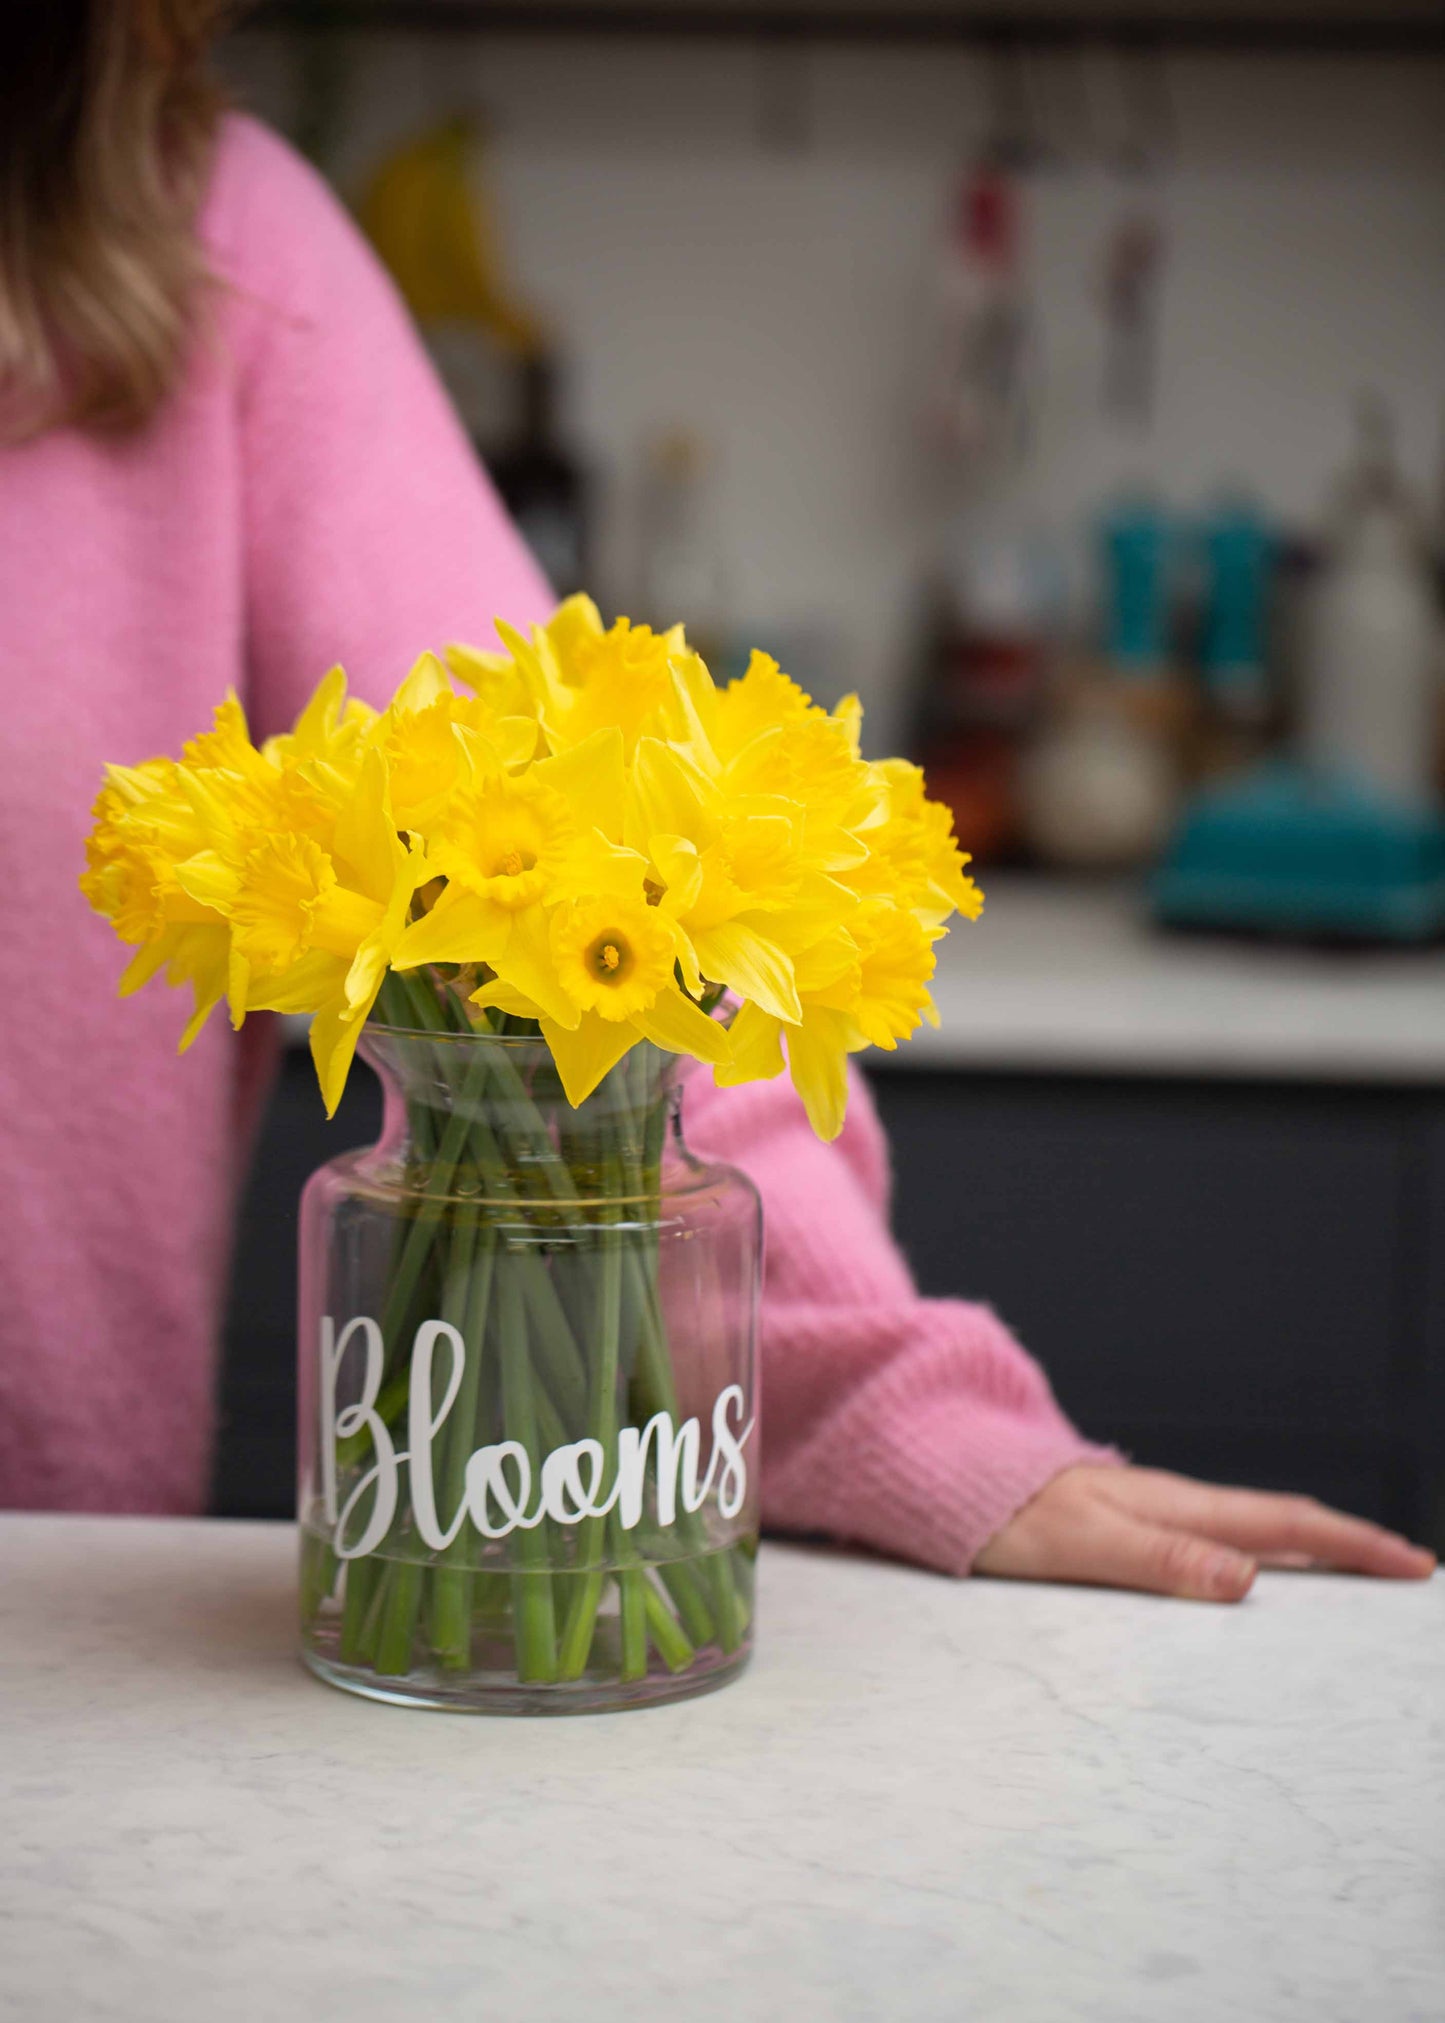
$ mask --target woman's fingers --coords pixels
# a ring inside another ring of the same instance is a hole
[[[1251,1557],[1207,1537],[1151,1523],[1110,1503],[1089,1488],[1081,1494],[1073,1484],[1064,1492],[1052,1484],[992,1540],[975,1561],[976,1571],[988,1574],[1109,1586],[1197,1600],[1232,1602],[1243,1598],[1254,1580],[1257,1565]]]
[[[1433,1570],[1435,1556],[1378,1527],[1301,1498],[1199,1484],[1161,1471],[1082,1464],[1060,1472],[992,1538],[975,1560],[975,1571],[999,1576],[1105,1585],[1202,1600],[1237,1601],[1249,1591],[1259,1564],[1316,1565],[1389,1578],[1422,1578]]]
[[[1378,1577],[1408,1579],[1426,1577],[1435,1567],[1434,1555],[1371,1523],[1343,1514],[1307,1498],[1206,1485],[1157,1470],[1116,1470],[1098,1485],[1109,1501],[1141,1520],[1202,1535],[1274,1564],[1323,1566]]]

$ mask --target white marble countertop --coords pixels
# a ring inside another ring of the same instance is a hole
[[[1337,951],[1160,933],[1149,925],[1138,887],[983,875],[988,904],[978,925],[958,924],[941,945],[934,992],[941,1014],[941,1030],[922,1029],[893,1059],[900,1068],[917,1067],[1445,1083],[1445,950]]]
[[[403,1711],[346,1698],[305,1676],[292,1652],[293,1536],[288,1526],[8,1516],[0,1521],[0,2014],[33,2023],[256,2023],[259,2018],[614,2023],[916,2023],[1223,2023],[1438,2023],[1445,2010],[1444,1578],[1420,1588],[1275,1574],[1237,1611],[1098,1593],[941,1579],[862,1559],[771,1546],[763,1554],[760,1654],[743,1680],[711,1698],[630,1715],[518,1723]]]

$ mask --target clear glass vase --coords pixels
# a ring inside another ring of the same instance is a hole
[[[513,1713],[595,1710],[675,1699],[722,1685],[750,1655],[758,1526],[756,1344],[761,1225],[758,1195],[741,1173],[694,1159],[680,1137],[677,1057],[638,1044],[576,1111],[567,1104],[545,1043],[489,1033],[371,1024],[361,1046],[386,1088],[385,1129],[376,1146],[331,1161],[308,1182],[301,1209],[300,1416],[301,1617],[305,1659],[324,1680],[374,1698],[433,1707]]]

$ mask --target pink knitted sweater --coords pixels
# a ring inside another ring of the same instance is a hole
[[[109,443],[65,431],[0,451],[0,629],[7,660],[0,865],[12,925],[0,944],[0,1115],[0,1505],[194,1512],[207,1495],[218,1312],[240,1161],[235,1099],[243,1054],[218,1017],[185,1060],[174,1058],[181,1006],[157,985],[121,1009],[114,1001],[121,951],[75,890],[100,765],[177,749],[234,683],[261,733],[289,722],[320,673],[340,659],[358,692],[381,699],[424,644],[489,640],[493,616],[529,623],[552,599],[475,463],[391,288],[324,186],[273,136],[247,120],[225,125],[201,227],[218,283],[187,374],[141,439]],[[763,1191],[769,1233],[765,1321],[764,1515],[772,1525],[838,1534],[954,1571],[1059,1468],[1094,1454],[1060,1417],[1041,1374],[986,1309],[919,1298],[886,1231],[886,1148],[861,1084],[839,1147],[817,1144],[785,1084],[717,1093],[698,1075],[689,1099],[692,1142],[746,1167]]]

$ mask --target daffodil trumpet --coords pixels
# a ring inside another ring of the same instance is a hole
[[[387,1134],[372,1156],[323,1168],[304,1208],[329,1259],[307,1277],[302,1399],[314,1417],[303,1503],[303,1613],[308,1661],[339,1684],[447,1705],[499,1689],[589,1704],[715,1679],[746,1657],[756,1516],[755,1415],[749,1406],[757,1209],[746,1183],[721,1180],[684,1212],[667,1190],[690,1172],[668,1148],[679,1060],[729,1086],[786,1074],[821,1137],[843,1128],[850,1053],[895,1047],[935,1014],[928,985],[949,917],[977,918],[982,902],[947,815],[908,762],[863,758],[856,700],[821,709],[764,653],[720,687],[682,632],[603,622],[590,599],[575,596],[526,634],[499,623],[497,648],[422,653],[380,712],[354,697],[334,667],[289,732],[256,741],[234,695],[179,753],[108,767],[96,802],[81,890],[128,950],[122,995],[161,977],[191,994],[179,1044],[189,1048],[219,1004],[237,1027],[258,1010],[305,1017],[324,1104],[335,1115],[359,1050],[393,1083]]]

